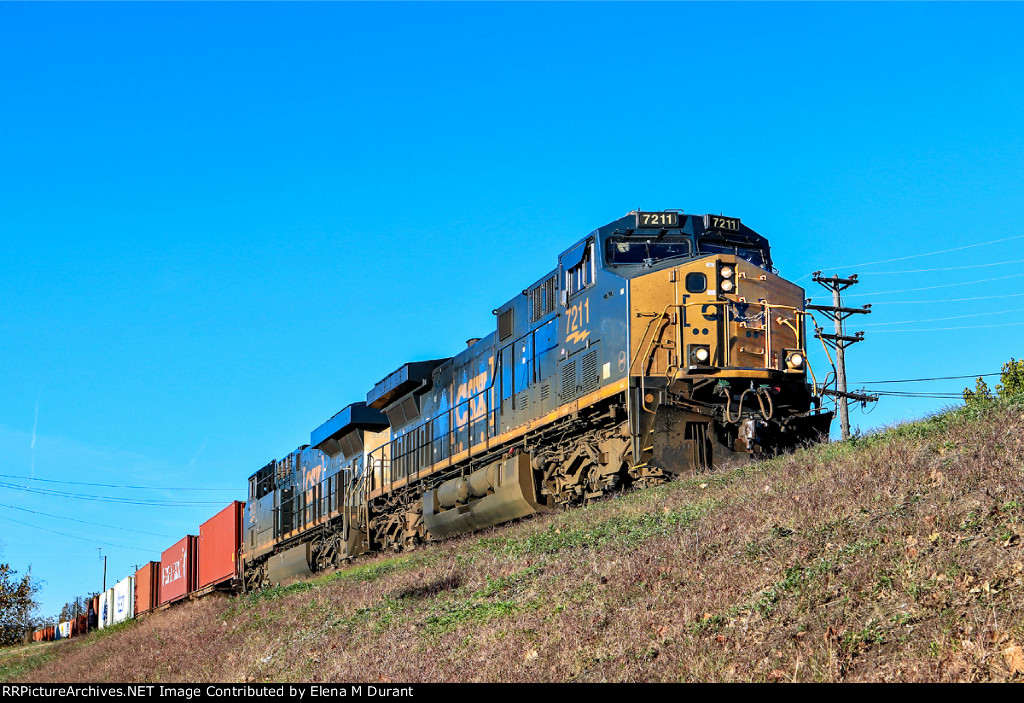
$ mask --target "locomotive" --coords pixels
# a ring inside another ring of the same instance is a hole
[[[669,211],[635,211],[588,234],[561,253],[550,271],[494,310],[495,328],[450,358],[407,362],[311,433],[310,442],[252,474],[242,523],[237,585],[246,591],[337,565],[368,551],[397,550],[589,500],[626,487],[649,485],[827,437],[833,413],[824,410],[809,368],[803,290],[774,271],[768,241],[736,218]]]

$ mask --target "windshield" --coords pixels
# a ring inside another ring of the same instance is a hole
[[[764,254],[762,250],[745,246],[741,244],[733,244],[722,241],[717,241],[713,242],[706,239],[701,239],[699,243],[699,248],[701,253],[722,254],[733,254],[762,268],[767,268],[764,259]]]
[[[657,261],[690,255],[691,247],[689,239],[664,237],[660,239],[653,237],[648,238],[632,237],[613,237],[608,239],[606,246],[607,263],[617,265],[640,264],[651,265]]]

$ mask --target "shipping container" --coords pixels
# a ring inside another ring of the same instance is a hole
[[[99,595],[100,602],[98,616],[98,627],[101,629],[109,626],[113,624],[114,606],[114,589],[110,588]]]
[[[84,635],[87,631],[88,621],[87,614],[81,614],[72,621],[72,627],[71,636]]]
[[[107,625],[107,613],[110,608],[108,605],[108,601],[107,592],[106,591],[99,593],[99,605],[97,611],[97,619],[98,617],[97,625],[98,629],[104,629]]]
[[[99,624],[99,597],[98,595],[88,600],[87,621],[87,630],[93,630],[98,628]]]
[[[197,536],[188,535],[162,554],[160,580],[160,601],[161,605],[178,601],[186,597],[195,590],[197,550],[196,545],[198,540]]]
[[[235,501],[200,526],[198,549],[198,575],[197,590],[220,585],[230,581],[237,576],[238,561],[241,539],[244,502]]]
[[[108,607],[106,617],[106,626],[110,626],[114,624],[114,619],[113,621],[114,613],[115,594],[113,586],[106,591]]]
[[[114,598],[113,621],[115,623],[123,622],[134,617],[134,576],[130,576],[117,583],[114,587]]]
[[[152,610],[160,604],[160,561],[151,561],[138,570],[135,575],[135,601],[134,608],[136,617]]]

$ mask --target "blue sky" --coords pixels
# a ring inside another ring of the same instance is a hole
[[[18,4],[0,3],[0,329],[0,475],[67,481],[217,490],[148,491],[37,483],[37,487],[108,497],[213,503],[217,505],[143,506],[40,495],[0,486],[0,558],[45,580],[42,613],[52,616],[73,596],[99,589],[103,573],[96,546],[108,556],[108,585],[160,553],[231,499],[244,499],[247,475],[307,440],[311,430],[405,361],[449,356],[494,325],[490,310],[545,272],[571,241],[635,208],[735,215],[769,239],[780,272],[818,295],[810,271],[861,275],[848,304],[873,303],[874,313],[852,321],[868,338],[849,351],[849,379],[859,382],[993,372],[1023,349],[1024,217],[1024,63],[1019,47],[1024,5],[999,3],[423,4]],[[887,397],[868,414],[852,411],[852,425],[866,430],[935,411],[950,400]],[[899,385],[901,391],[958,392],[969,380]],[[39,513],[157,533],[148,535],[47,517]]]

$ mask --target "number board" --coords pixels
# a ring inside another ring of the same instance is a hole
[[[704,220],[705,230],[716,230],[734,232],[740,232],[740,219],[713,215],[705,215]]]
[[[679,226],[679,214],[675,212],[644,212],[638,211],[636,214],[636,228],[675,228]]]

